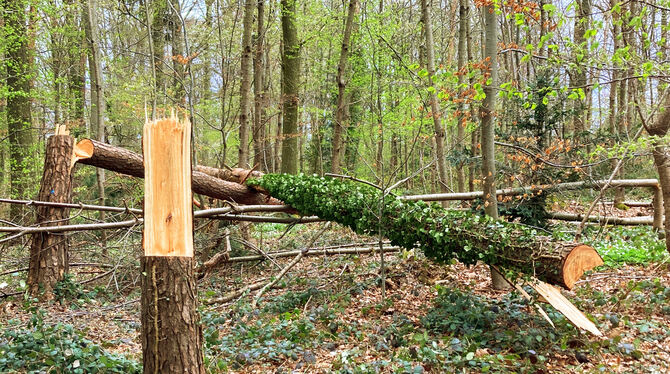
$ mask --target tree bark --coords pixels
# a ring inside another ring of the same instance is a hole
[[[104,121],[105,103],[102,75],[100,48],[98,42],[98,22],[96,16],[96,0],[83,0],[83,15],[85,32],[88,46],[88,60],[91,83],[91,104],[90,125],[93,137],[101,142],[105,142],[105,125]],[[99,168],[96,171],[96,177],[99,205],[105,205],[105,169]],[[106,253],[106,235],[103,230],[101,233],[101,244]],[[105,212],[100,210],[99,215],[99,220],[105,222]]]
[[[66,234],[44,233],[35,233],[32,238],[28,277],[28,287],[30,294],[43,300],[50,300],[54,298],[53,291],[57,282],[61,281],[68,269],[68,239]],[[70,135],[53,135],[47,141],[44,171],[38,198],[41,201],[61,203],[71,203],[72,188],[71,158],[74,140]],[[41,225],[54,225],[59,226],[67,224],[70,209],[65,207],[47,206],[39,205],[37,209],[36,224]]]
[[[144,179],[144,161],[141,155],[125,149],[89,139],[84,139],[75,146],[75,157],[77,162]],[[193,192],[218,199],[230,201],[240,204],[266,204],[281,205],[282,203],[239,183],[228,182],[199,171],[192,171],[192,184]]]
[[[358,0],[350,0],[344,28],[343,36],[336,76],[338,92],[332,142],[333,146],[331,162],[331,173],[341,173],[341,164],[345,151],[344,140],[344,134],[348,126],[345,122],[346,106],[348,104],[346,99],[347,71],[347,65],[350,48],[350,42],[356,13],[358,5]]]
[[[8,92],[6,110],[9,145],[10,167],[10,185],[12,197],[18,197],[30,190],[27,175],[29,175],[31,148],[34,141],[33,137],[31,107],[31,81],[33,74],[33,63],[29,49],[30,43],[26,21],[27,1],[23,0],[3,0],[2,6],[6,30],[6,35],[13,36],[6,40],[7,57],[4,63],[6,67]],[[23,210],[21,207],[12,207],[11,216],[20,216]]]
[[[199,321],[196,278],[194,268],[193,220],[191,182],[191,124],[186,121],[182,122],[173,118],[146,123],[144,127],[143,146],[146,171],[144,204],[145,222],[143,234],[144,255],[141,261],[142,288],[141,307],[143,365],[144,373],[191,373],[204,374],[202,330]]]
[[[430,98],[431,115],[434,127],[435,143],[435,153],[438,176],[439,191],[444,192],[448,190],[447,182],[446,161],[444,151],[445,147],[444,142],[445,136],[445,132],[441,122],[441,114],[436,90],[433,83],[433,77],[435,73],[434,60],[434,48],[432,28],[428,0],[421,0],[422,18],[423,23],[426,48],[426,65],[428,73],[426,85],[430,92],[429,96]]]
[[[465,129],[466,125],[465,104],[465,98],[463,86],[465,83],[465,66],[467,55],[466,41],[468,30],[469,7],[468,0],[459,0],[459,20],[458,43],[458,56],[457,60],[459,93],[458,102],[457,131],[455,144],[459,145],[458,150],[464,153],[465,149],[462,145],[465,141]],[[460,161],[456,171],[457,175],[457,192],[465,192],[465,182],[464,163]],[[464,156],[459,154],[459,159]]]
[[[265,84],[266,77],[264,73],[265,67],[264,55],[265,49],[265,25],[264,21],[265,13],[265,0],[257,0],[257,30],[255,50],[253,63],[254,75],[254,108],[255,114],[254,118],[253,135],[252,133],[254,152],[254,166],[258,165],[261,171],[267,172],[270,168],[267,160],[268,156],[266,133],[266,127],[267,117],[266,113],[267,103]]]
[[[298,174],[298,138],[300,134],[298,130],[298,115],[300,72],[300,53],[301,47],[299,43],[297,33],[296,0],[281,0],[281,21],[283,41],[282,46],[282,84],[283,88],[282,97],[282,135],[281,172],[288,174]]]
[[[652,144],[653,146],[652,152],[655,166],[659,175],[659,183],[661,187],[665,219],[664,223],[665,233],[666,248],[670,253],[670,155],[668,155],[667,148],[655,139]],[[659,137],[665,136],[670,128],[670,96],[667,96],[663,105],[664,110],[656,121],[651,127],[647,128],[649,135]]]
[[[486,215],[498,220],[498,214],[495,181],[496,174],[494,141],[495,143],[495,124],[494,120],[495,100],[498,70],[497,61],[497,19],[494,6],[489,5],[483,8],[485,19],[485,31],[486,35],[485,46],[485,60],[489,64],[488,70],[485,74],[490,80],[490,84],[486,84],[484,88],[484,92],[486,96],[482,104],[481,113],[481,138],[482,160],[482,169],[484,208]],[[491,268],[492,287],[495,289],[507,289],[511,287],[505,280],[495,269]]]
[[[250,100],[251,77],[252,47],[252,33],[254,13],[254,0],[245,0],[243,23],[242,52],[241,61],[240,107],[240,113],[239,118],[240,122],[239,137],[238,166],[241,168],[249,168],[249,118],[250,110],[249,106]]]
[[[202,350],[203,340],[197,305],[196,279],[194,271],[194,259],[190,257],[142,257],[141,265],[142,283],[141,310],[143,358],[144,373],[205,373]]]

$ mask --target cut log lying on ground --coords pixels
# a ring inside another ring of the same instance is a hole
[[[606,184],[607,180],[597,180],[595,181],[590,181],[570,182],[551,185],[539,185],[528,187],[521,187],[501,189],[497,190],[496,196],[510,196],[544,192],[548,193],[584,189],[598,189]],[[472,192],[446,193],[435,194],[413,195],[398,197],[401,199],[411,201],[439,201],[462,200],[473,200],[483,197],[483,191],[474,191]],[[641,187],[659,189],[659,184],[657,179],[625,179],[621,180],[612,180],[608,188],[623,187]]]
[[[73,161],[140,178],[144,178],[144,164],[142,155],[119,147],[89,139],[83,139],[75,145]],[[271,198],[258,192],[253,189],[241,184],[224,180],[219,177],[215,177],[196,169],[192,173],[192,189],[196,193],[222,200],[230,201],[240,204],[252,204],[261,205],[265,204],[278,205],[283,204],[279,200]],[[239,178],[241,174],[235,174],[234,170],[227,174],[222,170],[220,176],[228,175],[232,178]],[[213,170],[221,169],[207,168]]]
[[[598,223],[604,225],[627,225],[631,226],[636,225],[652,225],[654,221],[653,217],[649,216],[635,217],[622,217],[600,216],[589,216],[586,221],[589,222]],[[551,219],[567,221],[582,221],[584,215],[580,214],[561,212],[548,212],[548,218]]]
[[[351,181],[320,177],[268,174],[259,179],[248,180],[247,184],[261,187],[275,197],[281,199],[305,215],[313,215],[345,225],[362,234],[377,234],[379,229],[395,245],[410,249],[416,247],[421,248],[427,257],[439,262],[448,262],[455,258],[466,264],[474,264],[479,261],[500,267],[508,271],[533,275],[544,281],[571,289],[584,272],[602,264],[602,259],[592,247],[572,242],[559,242],[547,236],[539,235],[536,230],[522,225],[493,220],[487,217],[459,211],[450,211],[436,205],[429,205],[422,201],[414,202],[401,200],[392,195],[381,196],[382,192],[369,186]],[[376,215],[383,200],[383,213],[381,218]]]

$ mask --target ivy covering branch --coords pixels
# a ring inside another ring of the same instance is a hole
[[[436,204],[431,204],[421,201],[403,201],[390,193],[381,200],[381,191],[364,184],[333,178],[301,175],[267,174],[260,178],[247,181],[247,185],[260,187],[274,197],[283,201],[305,215],[316,215],[323,219],[336,222],[349,227],[359,234],[377,234],[380,226],[383,230],[382,235],[388,238],[392,244],[409,249],[420,248],[429,259],[442,263],[447,263],[454,259],[469,265],[479,261],[513,271],[534,275],[543,280],[570,288],[583,272],[601,263],[600,257],[592,248],[574,243],[558,242],[548,236],[540,235],[537,230],[523,225],[497,220],[468,212],[447,210]],[[382,217],[378,215],[379,205],[383,200]]]

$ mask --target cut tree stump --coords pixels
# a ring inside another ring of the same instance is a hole
[[[245,185],[235,182],[249,176],[235,169],[229,171],[208,167],[198,167],[192,173],[192,186],[193,192],[218,199],[234,202],[239,204],[258,205],[283,205],[281,201],[267,196]],[[72,158],[73,163],[85,164],[136,177],[143,178],[145,174],[142,155],[116,146],[90,139],[83,139],[76,144]],[[222,177],[230,178],[232,181],[222,179]],[[257,175],[258,172],[251,172],[252,175]]]
[[[143,239],[144,255],[141,261],[142,283],[141,310],[143,361],[144,373],[205,373],[203,362],[203,339],[199,316],[193,253],[193,220],[191,184],[190,123],[186,120],[181,122],[174,117],[147,123],[144,128],[143,146],[146,164],[142,171],[146,169],[144,211],[145,222]]]
[[[30,252],[28,279],[28,288],[30,294],[43,300],[50,300],[54,297],[53,290],[58,281],[61,281],[68,270],[68,239],[66,233],[55,233],[41,232],[33,234]],[[46,147],[44,169],[38,199],[42,201],[58,203],[70,203],[72,192],[72,177],[70,159],[72,152],[74,141],[63,125],[56,129],[56,134],[48,138]],[[36,209],[36,225],[41,226],[59,226],[67,224],[70,209],[66,207],[39,205]]]

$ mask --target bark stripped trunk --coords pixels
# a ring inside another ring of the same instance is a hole
[[[444,151],[445,147],[444,142],[445,136],[445,132],[441,122],[441,115],[436,90],[433,84],[433,77],[435,73],[434,60],[434,50],[432,28],[430,17],[430,12],[428,4],[428,0],[421,0],[422,18],[426,46],[426,65],[428,73],[426,84],[430,91],[430,98],[431,116],[433,121],[435,138],[435,153],[438,176],[439,191],[443,192],[447,192],[447,176]]]
[[[144,373],[205,373],[203,362],[203,340],[197,307],[197,287],[194,269],[192,224],[193,225],[191,181],[190,123],[182,123],[174,118],[145,124],[143,142],[146,165],[144,212],[145,221],[143,238],[144,254],[141,261],[142,281],[141,312]],[[171,183],[164,184],[168,177]]]
[[[345,121],[346,107],[348,104],[346,98],[346,90],[347,80],[346,76],[348,55],[349,57],[351,35],[353,30],[354,20],[358,4],[358,0],[350,0],[344,30],[339,60],[337,68],[337,81],[338,93],[332,144],[333,144],[331,163],[331,173],[340,173],[341,169],[341,163],[345,152],[344,139],[345,132],[348,126]]]
[[[28,278],[28,287],[30,294],[43,300],[50,300],[54,297],[53,292],[55,285],[62,280],[68,269],[68,239],[66,233],[38,233],[33,235],[31,245]],[[74,140],[70,135],[52,135],[47,141],[44,172],[39,193],[37,200],[60,203],[71,203],[72,184],[71,161]],[[44,222],[48,225],[65,225],[69,216],[69,208],[65,208],[49,206],[38,206],[36,221],[38,225]]]

